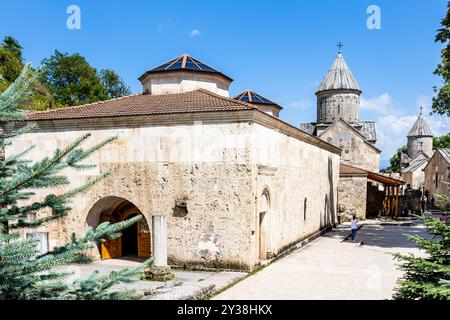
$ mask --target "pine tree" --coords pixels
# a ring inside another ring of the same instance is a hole
[[[435,217],[429,216],[417,217],[422,220],[431,236],[429,239],[416,235],[408,237],[413,241],[426,253],[426,257],[419,257],[412,255],[404,255],[396,254],[395,258],[401,261],[400,268],[405,272],[401,280],[394,296],[395,299],[427,299],[450,300],[450,218],[447,222]],[[448,206],[450,203],[450,197],[445,195],[437,196],[446,209],[442,213],[443,216],[449,216]]]
[[[129,299],[135,297],[132,291],[111,291],[111,287],[115,284],[128,281],[142,272],[142,268],[119,270],[104,276],[93,275],[86,279],[70,283],[64,281],[68,273],[55,271],[55,267],[60,267],[76,262],[90,248],[99,242],[120,237],[120,231],[137,222],[141,217],[136,217],[116,224],[102,223],[94,230],[90,227],[83,236],[73,236],[70,242],[43,255],[38,255],[36,239],[21,239],[20,230],[24,228],[36,228],[51,221],[60,219],[69,213],[71,197],[86,191],[108,175],[107,173],[93,179],[86,184],[59,194],[50,194],[40,201],[30,202],[30,198],[35,195],[35,190],[67,186],[70,182],[67,177],[61,174],[61,170],[68,168],[79,170],[95,167],[84,162],[89,156],[116,138],[112,137],[92,147],[83,148],[82,144],[89,138],[89,134],[83,135],[65,148],[55,150],[53,155],[36,162],[31,162],[25,158],[32,148],[17,154],[5,156],[4,148],[13,143],[15,138],[32,130],[33,125],[23,125],[27,114],[18,108],[29,96],[31,88],[39,76],[39,72],[34,72],[30,65],[25,65],[18,79],[0,95],[0,181],[0,299]],[[37,212],[41,213],[40,218],[33,218]]]

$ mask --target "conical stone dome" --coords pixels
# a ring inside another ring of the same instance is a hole
[[[433,137],[433,134],[430,128],[423,117],[420,115],[409,132],[407,137]]]
[[[339,89],[355,90],[361,92],[361,89],[359,85],[345,61],[341,52],[339,52],[332,66],[329,70],[327,74],[320,84],[317,92],[325,91],[330,90],[341,90]]]
[[[351,123],[359,123],[359,115],[360,95],[362,91],[359,85],[345,61],[341,52],[338,52],[337,56],[334,61],[332,66],[320,84],[317,93],[317,123],[332,123],[341,119]]]
[[[411,159],[414,159],[423,152],[425,154],[429,157],[431,157],[433,153],[432,147],[433,143],[433,134],[430,128],[421,114],[420,114],[413,126],[408,134],[408,154]]]

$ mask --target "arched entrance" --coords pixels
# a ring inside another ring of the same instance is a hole
[[[141,211],[132,203],[125,199],[117,197],[106,197],[97,202],[91,210],[88,216],[87,223],[95,228],[100,224],[104,222],[117,223],[131,218],[138,215],[143,216],[143,218],[135,224],[122,231],[122,237],[115,239],[109,239],[102,243],[99,248],[101,260],[122,258],[123,257],[130,257],[149,258],[151,255],[151,240],[150,227]]]

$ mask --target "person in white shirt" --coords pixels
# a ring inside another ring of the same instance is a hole
[[[351,221],[351,235],[352,241],[354,241],[356,236],[356,233],[358,228],[358,224],[359,220],[356,217],[356,215],[353,215],[353,217]]]

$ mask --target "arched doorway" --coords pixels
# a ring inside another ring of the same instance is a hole
[[[97,202],[93,207],[89,213],[87,223],[95,228],[100,224],[104,222],[116,223],[127,220],[135,216],[142,215],[141,220],[126,229],[122,230],[122,237],[115,239],[108,239],[104,242],[100,244],[99,250],[100,256],[102,260],[115,259],[125,257],[130,257],[149,258],[151,255],[151,240],[150,227],[142,213],[133,203],[125,199],[117,197],[106,197]]]
[[[268,229],[269,203],[269,193],[267,189],[262,193],[259,204],[259,259],[263,260],[267,259],[268,245]]]

